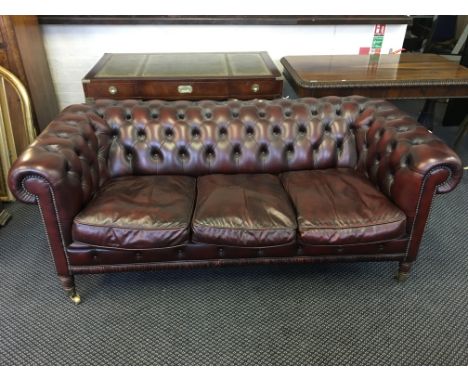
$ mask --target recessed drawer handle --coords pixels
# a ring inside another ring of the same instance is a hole
[[[254,83],[251,87],[251,90],[255,93],[259,91],[260,89],[260,85],[255,83],[255,85]]]
[[[191,85],[179,85],[177,89],[180,94],[183,94],[192,93],[193,89]]]
[[[113,95],[117,94],[118,91],[116,87],[114,86],[109,86],[108,90],[111,95]]]

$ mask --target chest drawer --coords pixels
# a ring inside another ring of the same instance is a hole
[[[247,80],[234,80],[230,81],[229,86],[229,92],[231,97],[236,98],[244,99],[257,98],[277,98],[281,97],[282,93],[282,80],[270,79],[251,79]]]
[[[112,81],[107,80],[105,81],[92,81],[83,83],[85,94],[87,98],[138,99],[154,99],[158,98],[170,100],[185,99],[194,99],[211,98],[220,99],[229,97],[229,88],[227,82],[209,81],[205,82],[187,81],[164,81],[146,80],[122,81],[118,80]]]
[[[140,90],[142,98],[160,98],[169,100],[186,99],[219,98],[225,98],[229,95],[228,91],[229,91],[226,81],[177,81],[141,81]]]
[[[139,92],[138,88],[138,84],[132,81],[131,82],[119,81],[91,81],[89,82],[83,82],[84,91],[87,98],[105,98],[120,99],[135,98]]]
[[[180,81],[146,80],[124,81],[119,80],[111,81],[92,81],[83,83],[86,98],[139,99],[155,99],[157,98],[169,100],[186,99],[190,100],[201,99],[219,99],[236,98],[241,99],[264,98],[277,98],[281,97],[282,91],[282,81],[270,80],[253,80],[217,81]]]

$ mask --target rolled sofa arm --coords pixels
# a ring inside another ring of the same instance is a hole
[[[64,110],[37,138],[17,159],[10,170],[8,180],[9,186],[13,194],[17,199],[27,203],[38,203],[48,232],[49,243],[54,247],[54,241],[59,241],[62,247],[71,241],[71,225],[75,216],[98,189],[100,180],[98,150],[99,145],[98,136],[95,131],[99,126],[92,122],[93,114],[89,112],[89,107],[85,105],[75,105]]]
[[[461,161],[457,154],[442,141],[423,126],[388,102],[380,100],[371,100],[364,105],[364,109],[355,122],[358,156],[358,169],[364,173],[390,198],[405,212],[411,224],[417,214],[424,199],[432,198],[434,193],[445,193],[451,191],[459,182],[463,173]]]

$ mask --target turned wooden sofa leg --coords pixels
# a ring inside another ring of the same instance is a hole
[[[76,290],[74,276],[66,275],[67,276],[59,275],[59,278],[65,291],[67,295],[74,304],[77,305],[81,302],[81,298],[79,294],[76,293]]]
[[[403,261],[399,263],[399,267],[398,272],[396,276],[396,278],[399,282],[403,282],[407,280],[409,276],[413,262],[407,262]]]

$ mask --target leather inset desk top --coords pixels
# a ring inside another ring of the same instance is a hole
[[[95,73],[95,78],[116,77],[150,77],[154,78],[158,77],[167,78],[180,77],[187,78],[200,77],[205,78],[210,77],[261,76],[271,76],[272,73],[266,65],[261,53],[253,52],[251,53],[191,53],[149,54],[112,54],[103,62],[101,67]]]

